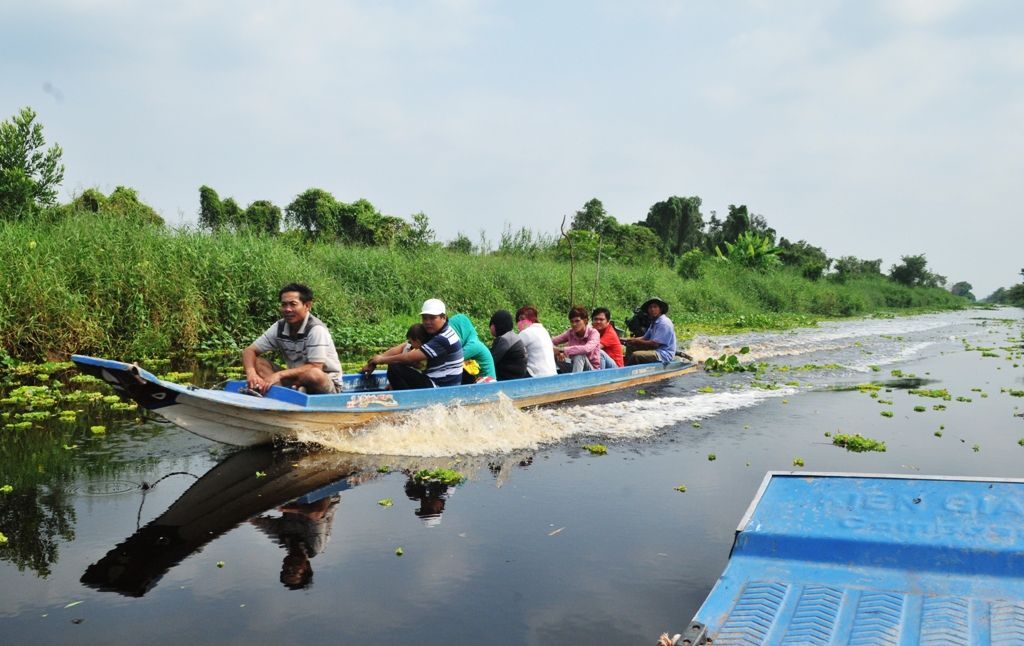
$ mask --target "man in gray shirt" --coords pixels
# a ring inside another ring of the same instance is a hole
[[[260,337],[243,351],[242,360],[249,388],[264,394],[273,385],[302,389],[311,394],[325,394],[341,392],[342,368],[331,335],[324,324],[310,313],[313,297],[312,290],[304,284],[290,283],[279,290],[282,319],[275,323]],[[284,357],[288,368],[283,368],[259,356],[271,350],[279,350]]]

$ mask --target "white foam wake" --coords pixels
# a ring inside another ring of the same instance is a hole
[[[702,420],[724,412],[753,406],[768,398],[793,394],[794,388],[774,390],[749,389],[675,397],[640,399],[604,404],[521,410],[504,396],[497,404],[469,407],[446,407],[436,405],[402,416],[393,416],[357,429],[305,433],[300,440],[319,444],[333,450],[360,454],[431,457],[507,454],[520,450],[532,450],[583,435],[611,440],[626,440],[650,437],[660,430],[678,423]]]

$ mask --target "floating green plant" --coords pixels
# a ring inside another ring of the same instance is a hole
[[[869,451],[884,452],[886,451],[885,443],[868,438],[863,437],[858,434],[849,435],[845,434],[841,434],[833,437],[832,441],[834,445],[845,447],[848,451],[859,452],[865,452]]]
[[[915,406],[913,410],[916,412],[926,412],[926,407],[922,406]]]
[[[13,491],[13,486],[8,484],[1,487],[0,488],[0,493],[5,493],[3,494],[9,493]]]
[[[388,507],[393,506],[393,501],[394,500],[390,499],[379,500],[378,505],[385,507]]]
[[[894,414],[892,411],[881,411],[881,415],[888,418],[892,418]]]
[[[804,465],[804,460],[800,458],[794,458],[793,462],[793,466],[803,467]]]
[[[129,402],[115,402],[110,405],[110,410],[134,410],[138,408],[137,404]]]
[[[389,473],[389,467],[385,465],[386,466],[381,466],[376,469],[377,473],[382,473],[384,474]]]
[[[891,371],[891,375],[898,378],[903,376],[902,370],[899,369],[895,369]]]
[[[935,431],[934,434],[937,437],[942,437],[943,435],[944,434],[940,431]]]
[[[94,434],[102,434],[106,432],[106,427],[102,425],[90,426],[90,431]]]
[[[881,389],[881,386],[876,384],[860,384],[853,387],[860,392],[866,392],[877,391]]]
[[[256,471],[255,475],[257,478],[266,476],[266,473],[261,471]]]
[[[402,548],[397,548],[395,552],[396,555],[398,556],[402,556],[403,552]]]
[[[715,461],[717,458],[718,457],[714,454],[708,454],[708,460],[711,461]]]
[[[972,447],[974,452],[979,452],[980,450],[980,446],[976,444]]]
[[[825,437],[831,437],[831,432],[827,431],[825,431],[824,434]]]
[[[873,371],[876,372],[880,372],[881,370],[881,368],[879,366],[875,365],[871,365],[867,366]]]
[[[597,455],[602,455],[607,454],[607,448],[603,445],[598,444],[594,445],[586,445],[581,448],[588,451],[592,454]]]
[[[675,489],[673,490],[681,492],[686,492],[687,489],[685,485],[681,485],[673,488]]]
[[[710,371],[731,372],[753,372],[761,369],[758,364],[750,364],[746,365],[740,364],[739,359],[737,355],[744,355],[750,352],[749,347],[742,347],[736,354],[724,354],[716,359],[712,357],[705,360],[705,370]]]
[[[706,393],[710,393],[714,392],[712,387],[708,386],[696,390],[698,391],[696,392]]]
[[[1024,438],[1020,438],[1022,439],[1018,440],[1018,444],[1021,446],[1024,446]]]
[[[916,389],[907,390],[909,395],[917,395],[921,397],[938,398],[944,398],[950,396],[947,390],[944,389],[938,390]]]
[[[891,405],[893,404],[893,400],[888,400],[878,399],[877,403],[885,405]]]
[[[448,469],[439,469],[435,470],[421,470],[416,473],[414,477],[416,480],[438,481],[444,484],[455,485],[460,484],[465,478],[458,472]],[[583,448],[590,450],[587,446]]]

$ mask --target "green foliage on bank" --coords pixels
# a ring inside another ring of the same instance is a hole
[[[570,303],[569,264],[546,256],[510,263],[508,254],[463,254],[435,246],[412,248],[355,246],[309,238],[296,230],[277,235],[177,230],[147,224],[145,219],[103,209],[75,211],[56,221],[10,221],[0,223],[0,349],[29,359],[88,352],[122,359],[245,346],[277,318],[276,290],[289,281],[305,281],[316,291],[315,313],[331,327],[337,345],[345,352],[385,347],[400,340],[425,298],[442,297],[451,312],[466,312],[482,330],[493,311],[534,304],[551,330],[562,330]],[[610,308],[619,323],[653,293],[671,303],[670,317],[684,337],[707,327],[735,329],[774,328],[810,323],[814,318],[850,316],[886,309],[961,307],[966,301],[938,288],[904,287],[879,276],[835,282],[807,280],[796,268],[780,267],[763,273],[708,258],[699,264],[700,278],[687,280],[659,262],[645,265],[602,264],[596,303]],[[577,260],[573,301],[591,305],[596,263]]]

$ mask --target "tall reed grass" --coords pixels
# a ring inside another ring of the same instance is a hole
[[[62,357],[77,351],[124,359],[245,346],[277,318],[276,290],[289,281],[307,282],[317,294],[313,311],[331,327],[337,345],[344,350],[373,349],[399,341],[425,298],[440,297],[452,312],[466,312],[483,330],[493,311],[534,304],[552,329],[561,329],[570,303],[569,264],[546,259],[530,259],[507,255],[464,255],[433,248],[415,253],[308,241],[286,235],[277,237],[156,228],[114,216],[86,213],[48,224],[9,222],[0,225],[0,349],[23,358]],[[785,316],[842,317],[887,309],[917,307],[941,308],[962,307],[967,301],[939,289],[905,288],[882,278],[847,283],[813,282],[785,269],[763,274],[708,260],[701,280],[684,280],[664,266],[631,267],[603,264],[596,303],[610,308],[620,321],[651,294],[670,302],[670,316],[679,328],[704,325],[777,326]],[[596,266],[591,263],[577,263],[574,301],[590,306]]]

